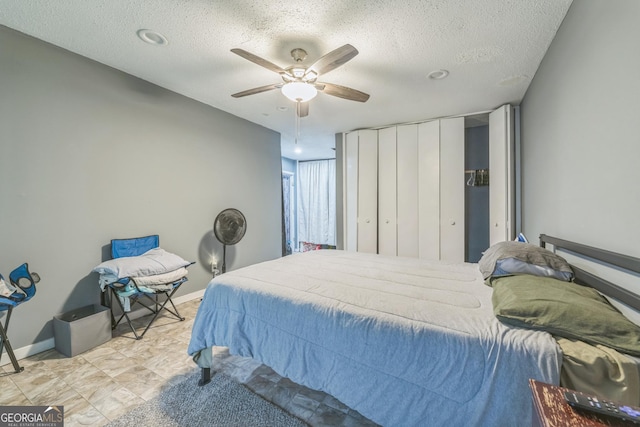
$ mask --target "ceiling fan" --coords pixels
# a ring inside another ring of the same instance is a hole
[[[242,49],[231,49],[232,52],[248,60],[277,73],[281,76],[283,82],[262,86],[230,95],[237,98],[260,93],[276,89],[281,89],[283,94],[297,104],[297,116],[302,117],[307,116],[309,111],[308,101],[317,95],[318,91],[341,98],[365,103],[369,98],[368,94],[351,88],[330,83],[316,81],[319,77],[340,66],[347,62],[358,54],[358,50],[349,44],[345,45],[326,54],[310,66],[305,66],[301,64],[307,56],[307,52],[300,48],[292,49],[291,55],[296,64],[285,68],[281,67]]]

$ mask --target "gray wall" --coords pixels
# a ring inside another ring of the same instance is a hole
[[[522,197],[523,231],[535,243],[539,234],[544,233],[640,257],[640,135],[638,128],[640,93],[640,24],[640,0],[575,0],[549,49],[521,105],[522,159]]]
[[[282,170],[288,172],[295,174],[296,170],[297,164],[295,160],[284,157],[282,157]]]
[[[104,259],[110,239],[159,234],[162,247],[198,263],[190,268],[189,279],[178,296],[204,289],[211,277],[209,263],[210,253],[223,253],[212,232],[213,219],[223,208],[236,207],[246,214],[248,229],[245,239],[227,251],[227,268],[232,269],[281,256],[281,159],[279,134],[254,124],[97,63],[0,26],[0,271],[5,275],[25,261],[42,277],[35,299],[15,309],[9,333],[15,349],[52,337],[51,319],[55,314],[100,301],[97,275],[90,270]]]

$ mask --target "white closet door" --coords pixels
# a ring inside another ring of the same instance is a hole
[[[489,182],[490,226],[490,245],[503,241],[514,239],[514,199],[515,195],[514,182],[515,178],[513,154],[514,150],[513,121],[513,110],[511,105],[505,105],[489,114],[489,158],[490,178]]]
[[[465,141],[464,118],[457,118],[440,120],[440,243],[440,259],[453,262],[464,262],[465,256],[465,199],[464,148]]]
[[[418,191],[419,227],[418,231],[419,247],[419,258],[439,260],[440,256],[440,125],[439,120],[418,124]]]
[[[397,256],[418,257],[418,231],[419,227],[418,214],[418,125],[397,126],[397,216],[398,220],[397,229]]]
[[[397,208],[396,210],[397,192],[396,133],[396,126],[378,130],[378,253],[385,255],[393,256],[397,256]]]
[[[378,195],[378,145],[377,138],[378,132],[375,130],[363,130],[358,132],[358,223],[357,252],[377,253]]]
[[[358,132],[346,133],[344,148],[344,178],[345,182],[344,203],[345,218],[344,223],[344,246],[345,250],[354,252],[357,251],[357,226],[358,204]]]

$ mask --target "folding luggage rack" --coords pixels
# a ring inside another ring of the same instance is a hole
[[[141,339],[163,310],[165,310],[181,321],[185,319],[178,311],[174,303],[171,299],[182,284],[187,281],[186,275],[169,283],[163,283],[161,287],[153,287],[153,285],[142,286],[137,284],[135,278],[125,277],[107,285],[110,290],[110,301],[112,329],[115,329],[120,322],[125,318],[137,341]],[[126,239],[111,239],[111,255],[113,259],[129,257],[133,260],[137,257],[152,249],[159,248],[159,236],[154,234],[149,236]],[[154,315],[146,325],[142,333],[138,334],[129,316],[130,307],[125,307],[124,301],[132,306],[137,303]],[[117,320],[114,314],[114,300],[116,305],[122,312]],[[159,300],[158,296],[165,296],[164,300]]]

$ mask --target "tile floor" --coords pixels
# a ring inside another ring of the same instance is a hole
[[[15,374],[10,363],[0,367],[0,406],[19,405],[64,405],[65,426],[101,426],[156,396],[162,388],[178,382],[198,369],[186,353],[193,322],[200,300],[198,299],[177,306],[186,320],[181,322],[170,316],[160,316],[141,340],[136,340],[126,324],[119,325],[109,342],[72,358],[67,357],[52,349],[22,360],[23,372]],[[375,426],[375,424],[329,395],[296,384],[280,376],[268,367],[251,359],[230,355],[226,348],[214,348],[215,370],[226,373],[258,394],[314,426]],[[9,358],[5,355],[1,362],[6,364]],[[144,319],[133,320],[139,326]]]

